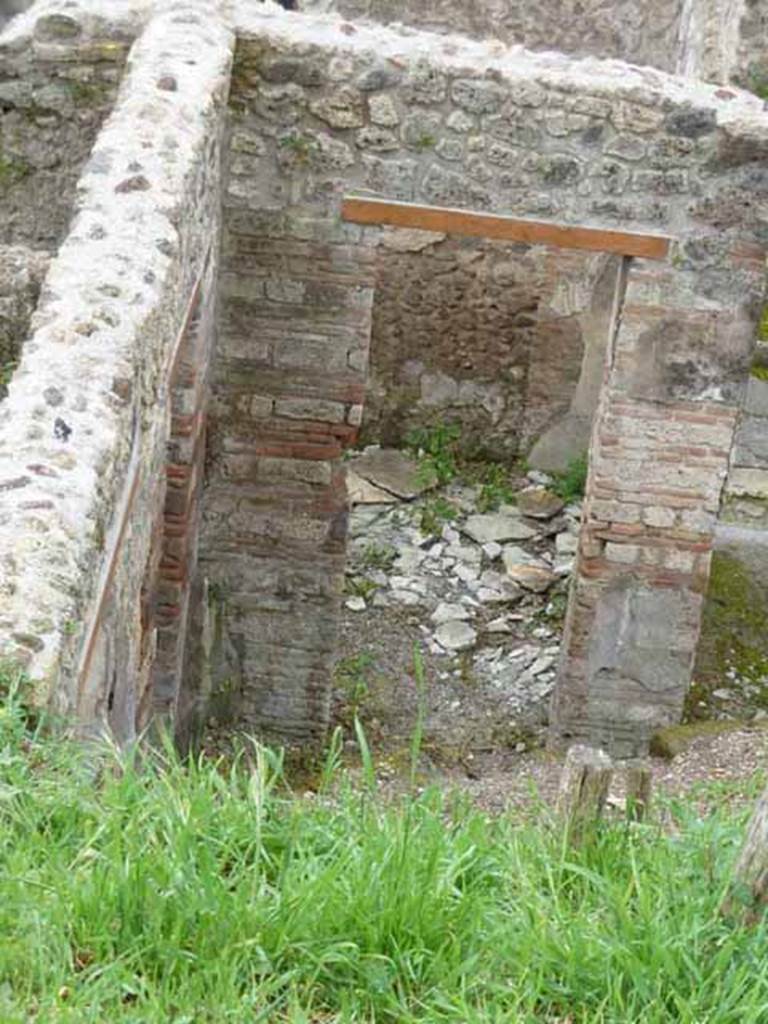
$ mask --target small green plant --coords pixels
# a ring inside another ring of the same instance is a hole
[[[419,459],[421,477],[425,483],[434,483],[443,486],[453,481],[458,474],[457,452],[461,431],[459,424],[440,422],[428,427],[416,428],[410,431],[406,439],[406,445]]]
[[[418,643],[415,643],[413,651],[413,673],[417,694],[417,715],[410,741],[410,764],[409,779],[412,790],[415,787],[420,756],[423,743],[426,714],[426,677],[423,659]]]
[[[16,361],[9,361],[0,364],[0,396],[4,395],[7,391],[7,389],[17,365]]]
[[[349,595],[361,597],[367,601],[371,597],[376,593],[378,586],[375,582],[364,576],[354,576],[348,578],[346,582],[346,590]]]
[[[433,148],[436,146],[437,142],[436,137],[429,133],[423,133],[416,141],[415,148],[422,150]]]
[[[456,519],[458,515],[456,507],[444,497],[440,496],[426,500],[420,509],[419,528],[424,535],[434,535],[440,533],[444,525]]]
[[[390,570],[397,556],[397,551],[392,545],[382,545],[372,542],[366,546],[362,554],[361,563],[365,569],[376,569],[386,571]]]
[[[768,78],[764,72],[754,70],[749,74],[748,85],[749,91],[764,101],[768,101]]]
[[[567,592],[559,592],[552,595],[548,602],[534,618],[535,622],[559,626],[564,622],[567,609],[568,597]]]
[[[83,82],[74,80],[69,83],[70,94],[74,103],[78,106],[96,106],[104,103],[108,98],[110,91],[109,86],[102,82]]]
[[[30,173],[30,168],[28,164],[22,160],[4,156],[0,152],[0,188],[8,187],[16,183],[25,177]]]
[[[482,513],[495,511],[503,504],[512,504],[515,500],[515,492],[511,484],[507,467],[497,463],[493,463],[483,466],[480,476],[481,487],[477,501],[477,510]]]
[[[336,685],[343,691],[346,705],[345,712],[345,717],[354,720],[360,717],[363,707],[370,693],[370,681],[369,674],[374,664],[373,655],[368,651],[362,651],[357,654],[341,660],[336,666],[334,677]]]
[[[584,496],[588,472],[588,454],[586,452],[572,460],[564,471],[554,474],[554,481],[551,490],[567,503],[579,500]]]
[[[283,149],[292,153],[297,163],[302,164],[309,163],[318,146],[316,139],[296,133],[291,133],[280,138],[278,144]]]

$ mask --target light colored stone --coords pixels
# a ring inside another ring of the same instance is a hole
[[[384,127],[391,128],[399,124],[400,120],[399,114],[391,97],[385,94],[378,94],[369,97],[368,102],[370,117],[373,124]]]
[[[440,646],[449,651],[461,651],[471,649],[475,644],[477,637],[476,631],[464,621],[448,621],[439,626],[435,633],[435,638]]]
[[[575,555],[578,549],[578,535],[567,531],[558,534],[555,539],[556,553],[563,555]]]
[[[512,628],[509,619],[505,616],[501,616],[489,622],[485,628],[487,633],[504,635],[512,633]]]
[[[509,546],[504,549],[503,560],[508,578],[525,589],[538,593],[543,593],[554,583],[557,577],[548,567],[520,548],[515,546]]]
[[[733,469],[729,475],[727,486],[728,493],[737,496],[768,498],[768,470],[739,468]]]
[[[494,561],[501,556],[503,549],[499,543],[495,542],[490,542],[483,545],[483,553],[490,561]]]
[[[441,602],[434,611],[431,616],[432,621],[437,625],[452,621],[464,621],[470,618],[471,614],[469,609],[466,605],[460,604],[452,604]]]
[[[360,612],[365,611],[367,606],[365,599],[361,596],[355,595],[345,601],[345,607],[350,610],[356,612]]]
[[[360,456],[351,461],[350,465],[354,472],[379,488],[404,500],[411,500],[430,488],[430,483],[424,481],[424,476],[418,463],[402,451],[395,449],[386,449],[372,448],[367,450]]]
[[[537,536],[536,530],[523,523],[519,516],[515,516],[497,513],[493,514],[481,514],[470,516],[462,526],[462,531],[479,544],[500,543],[511,541],[524,541]]]
[[[540,675],[546,672],[554,665],[555,661],[554,657],[544,655],[540,657],[531,665],[530,670],[531,675],[535,677]]]
[[[455,566],[453,571],[455,576],[465,583],[471,584],[478,580],[479,576],[479,572],[477,568],[471,565],[464,563],[460,563]]]
[[[446,234],[415,229],[387,228],[382,232],[381,245],[387,250],[398,253],[416,253],[421,252],[445,240]]]
[[[522,492],[517,495],[517,506],[522,514],[533,518],[545,520],[553,518],[564,508],[565,502],[552,492],[543,487],[537,487]]]
[[[400,500],[389,492],[378,487],[351,469],[347,469],[347,496],[350,505],[396,505]]]

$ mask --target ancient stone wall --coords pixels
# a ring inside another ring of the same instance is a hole
[[[578,735],[625,752],[642,748],[652,727],[677,717],[690,675],[716,515],[761,298],[765,236],[759,215],[766,123],[757,99],[673,80],[659,73],[514,53],[476,44],[358,26],[352,34],[341,24],[266,11],[241,12],[240,40],[232,93],[233,151],[226,217],[245,207],[238,232],[249,239],[228,269],[222,308],[222,354],[250,371],[238,380],[233,362],[221,375],[224,422],[238,400],[247,420],[213,452],[214,480],[228,481],[229,494],[210,488],[211,558],[220,563],[221,537],[253,549],[251,557],[239,560],[222,634],[233,647],[227,665],[249,666],[227,682],[247,697],[254,723],[286,714],[274,676],[301,593],[286,571],[289,532],[322,553],[344,533],[329,495],[339,487],[332,460],[354,416],[350,352],[363,350],[371,282],[366,273],[381,232],[339,233],[339,199],[350,189],[405,200],[649,231],[662,227],[676,238],[669,263],[628,262],[609,317],[606,380],[594,435],[590,485],[555,716],[555,731],[565,741]],[[292,675],[300,693],[322,676],[332,618],[330,603],[306,612],[299,628],[307,656]],[[309,356],[315,406],[300,407],[291,389]],[[269,578],[257,562],[270,547],[284,568],[268,562],[270,583],[258,592],[253,580]],[[330,273],[338,290],[320,303],[315,275]],[[326,526],[312,533],[308,502],[327,511]],[[256,505],[260,526],[236,537],[231,526],[253,527]],[[265,298],[248,309],[254,281]],[[254,658],[248,649],[256,635],[265,638]],[[319,442],[340,432],[332,447]]]
[[[259,139],[250,113],[236,113],[243,93],[233,90],[233,146],[225,211],[217,353],[213,384],[200,568],[205,577],[201,641],[191,665],[193,684],[208,695],[219,716],[231,715],[264,733],[297,743],[322,736],[328,720],[330,675],[335,647],[337,614],[344,576],[347,510],[342,450],[355,438],[362,414],[372,301],[372,253],[360,244],[361,229],[260,211],[262,179],[252,147]],[[239,48],[234,72],[238,85],[250,50]]]
[[[75,717],[84,733],[108,727],[119,741],[129,740],[146,722],[152,702],[152,668],[163,606],[170,610],[174,596],[161,586],[171,572],[173,515],[185,508],[166,496],[166,470],[176,484],[196,459],[183,444],[195,429],[183,416],[196,413],[185,370],[192,333],[210,321],[211,286],[219,205],[219,133],[232,47],[231,33],[209,17],[207,5],[179,3],[151,23],[131,51],[127,76],[115,109],[103,129],[78,186],[78,200],[71,230],[52,264],[30,336],[0,416],[0,652],[26,665],[40,702],[48,701],[58,714]],[[163,710],[175,699],[164,688],[158,695]],[[159,660],[158,669],[167,684],[170,667]],[[177,620],[183,620],[183,602],[177,602]]]
[[[490,389],[492,373],[523,368],[525,388],[499,398],[521,417],[511,434],[552,446],[559,432],[584,437],[601,378],[585,513],[553,717],[556,740],[586,739],[625,754],[642,750],[652,729],[677,718],[690,678],[719,507],[730,460],[730,491],[762,462],[761,411],[750,409],[731,451],[761,307],[766,244],[768,118],[758,98],[615,63],[584,62],[459,39],[285,12],[275,5],[231,4],[239,44],[230,81],[234,35],[215,0],[178,0],[151,19],[130,52],[117,103],[89,156],[90,134],[106,111],[94,94],[76,159],[38,180],[63,198],[36,227],[31,173],[8,190],[9,237],[55,247],[76,194],[72,226],[51,266],[0,419],[0,652],[25,663],[41,699],[88,731],[107,727],[127,741],[156,714],[191,726],[209,704],[250,727],[297,742],[317,738],[327,722],[330,674],[344,565],[347,510],[343,454],[362,424],[377,280],[381,296],[373,384],[400,376],[406,340],[386,352],[387,340],[458,308],[451,291],[460,279],[488,341],[471,353],[456,314],[417,375],[419,402],[438,380],[455,412],[470,360],[488,360],[477,386]],[[545,250],[431,239],[426,257],[386,245],[393,233],[343,222],[340,199],[350,193],[673,237],[667,261],[552,254]],[[11,86],[2,132],[20,125],[19,97],[31,81],[34,126],[49,83],[55,104],[71,94],[74,69],[117,71],[132,34],[141,31],[149,5],[120,2],[109,32],[91,0],[64,9],[47,0],[11,24],[0,49]],[[422,283],[404,318],[395,297],[405,274]],[[510,309],[518,317],[506,355],[491,339]],[[506,285],[495,302],[479,285],[483,275]],[[57,115],[56,132],[79,119],[74,105]],[[483,273],[467,269],[466,252],[481,253]],[[536,306],[535,324],[520,322],[530,304]],[[390,415],[380,394],[372,409]]]
[[[77,181],[100,127],[113,105],[128,49],[127,35],[108,26],[103,19],[85,17],[78,19],[66,14],[42,10],[18,19],[0,38],[0,244],[23,244],[52,251],[62,242],[70,217]]]
[[[384,233],[377,254],[370,369],[363,428],[364,440],[400,446],[413,428],[448,422],[460,426],[460,450],[466,455],[507,463],[529,450],[532,442],[563,419],[570,409],[581,374],[588,339],[585,332],[597,268],[603,261],[599,255],[438,235],[417,231],[391,230]],[[581,434],[582,454],[589,443],[589,417]]]
[[[765,611],[768,606],[768,565],[768,345],[763,341],[757,347],[735,436],[716,534],[712,585],[707,595],[703,631],[695,668],[696,689],[692,711],[696,712],[695,700],[703,700],[708,711],[722,707],[721,699],[737,704],[746,696],[763,702],[768,684],[768,636],[765,629]]]
[[[47,254],[21,247],[0,246],[0,402],[5,396],[8,382],[20,356],[23,343],[26,338],[32,314],[36,306],[42,283],[49,262]]]
[[[300,9],[308,11],[336,11],[350,21],[365,19],[388,25],[401,23],[429,30],[478,38],[497,39],[508,44],[520,44],[534,50],[555,50],[574,55],[614,58],[675,71],[678,53],[682,2],[616,0],[543,0],[535,4],[522,0],[475,0],[471,3],[443,0],[428,2],[421,0],[299,0]]]

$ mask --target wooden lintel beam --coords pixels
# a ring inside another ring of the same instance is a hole
[[[671,241],[670,237],[522,219],[494,214],[473,212],[458,209],[428,206],[373,198],[346,196],[342,203],[342,219],[349,222],[367,225],[384,225],[460,235],[595,251],[660,260],[667,258]]]

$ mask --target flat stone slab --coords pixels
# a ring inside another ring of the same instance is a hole
[[[379,488],[353,470],[349,469],[346,477],[348,498],[351,505],[380,504],[397,504],[400,499],[395,495]]]
[[[452,604],[441,602],[437,607],[431,616],[432,621],[437,625],[441,625],[448,622],[464,621],[470,618],[470,610],[466,605],[456,604]]]
[[[520,548],[510,544],[504,551],[502,556],[508,579],[527,590],[537,593],[543,593],[556,581],[557,577],[548,567]]]
[[[434,481],[424,478],[424,473],[417,461],[398,449],[370,449],[350,462],[350,469],[360,477],[382,490],[402,500],[412,500],[435,485]]]
[[[522,492],[517,495],[517,507],[522,514],[529,517],[546,520],[555,517],[565,506],[565,502],[551,491],[543,487],[535,487]]]
[[[478,544],[501,543],[512,541],[524,541],[537,536],[536,530],[525,524],[519,516],[499,513],[494,514],[478,514],[470,516],[462,527],[462,531]]]
[[[454,651],[460,651],[469,649],[473,647],[477,638],[477,633],[467,622],[453,620],[441,624],[435,633],[435,639],[445,650]]]

